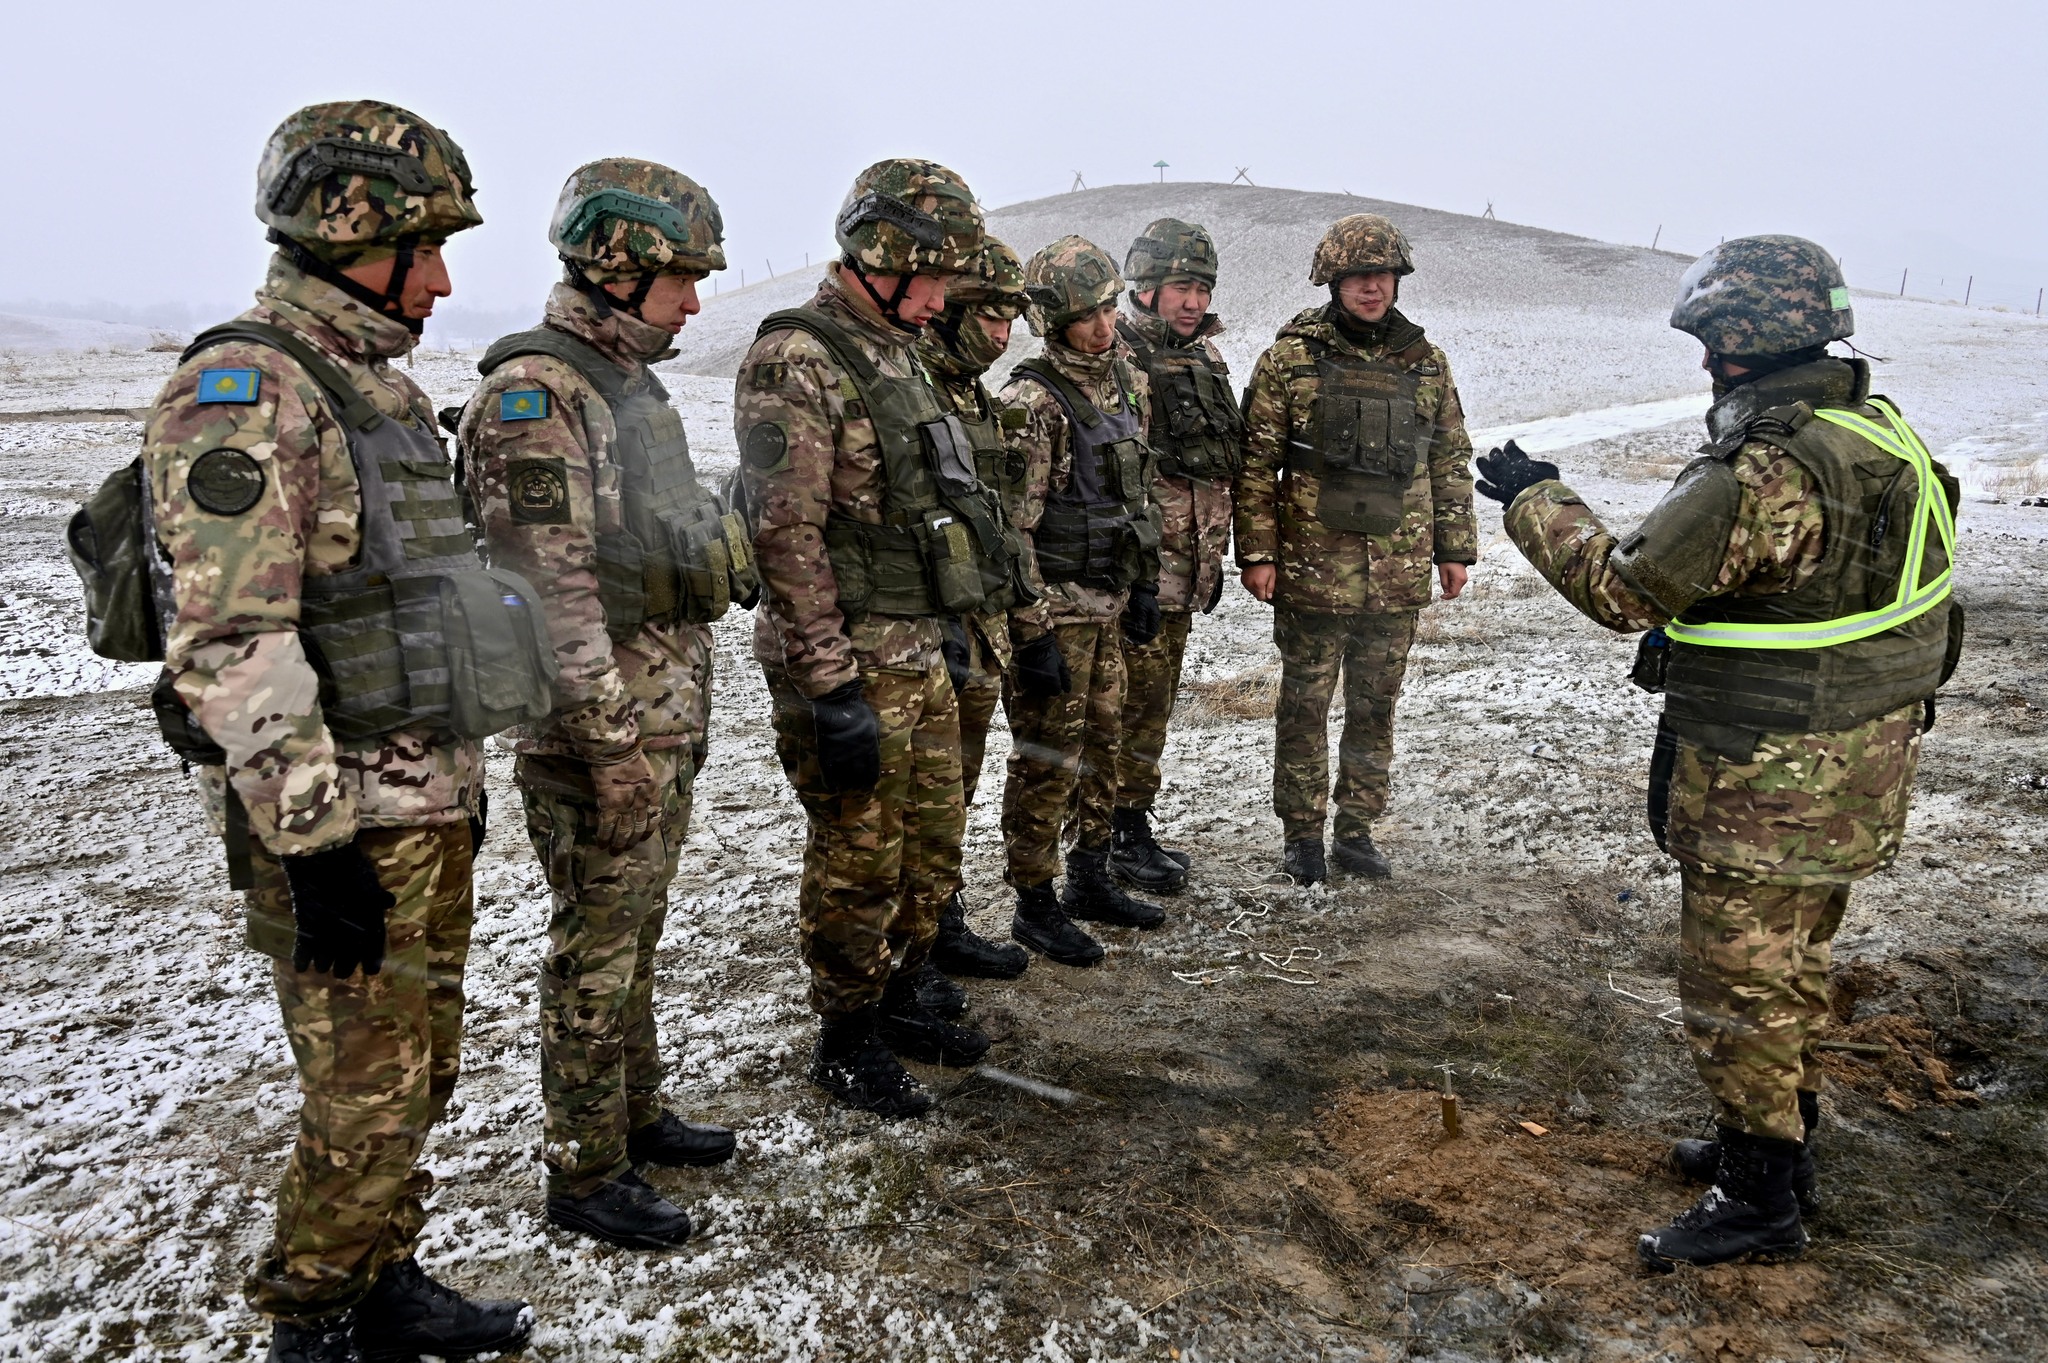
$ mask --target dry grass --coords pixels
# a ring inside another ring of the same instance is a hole
[[[1192,727],[1208,727],[1247,720],[1269,719],[1275,714],[1281,674],[1279,663],[1269,662],[1258,667],[1226,677],[1185,683],[1175,719]]]

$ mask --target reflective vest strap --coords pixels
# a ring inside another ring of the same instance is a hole
[[[1808,649],[1854,642],[1900,626],[1940,604],[1951,592],[1955,543],[1954,519],[1945,494],[1933,470],[1931,452],[1891,404],[1877,398],[1872,403],[1891,426],[1889,430],[1856,413],[1837,409],[1816,410],[1813,415],[1860,436],[1913,467],[1919,492],[1897,598],[1887,606],[1834,620],[1780,624],[1672,622],[1664,628],[1671,639],[1693,645],[1770,649]],[[1921,584],[1930,522],[1941,533],[1949,563],[1931,583]]]

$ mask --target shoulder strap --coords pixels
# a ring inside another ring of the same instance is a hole
[[[1128,318],[1118,317],[1117,330],[1120,336],[1132,350],[1140,365],[1149,369],[1153,354],[1156,349],[1138,330]]]
[[[1104,417],[1092,401],[1065,376],[1061,374],[1042,356],[1035,356],[1018,363],[1012,372],[1020,372],[1038,380],[1052,390],[1069,412],[1090,430],[1103,422]]]
[[[819,311],[809,308],[779,310],[764,318],[757,329],[756,340],[772,332],[789,329],[800,330],[817,338],[841,365],[850,372],[858,385],[865,386],[880,377],[880,371],[859,349],[843,327]]]
[[[342,422],[355,431],[367,432],[376,428],[384,419],[335,364],[302,338],[269,324],[248,320],[236,320],[213,327],[197,335],[181,356],[181,364],[212,345],[231,340],[248,340],[283,352],[302,367],[338,407]]]
[[[493,344],[478,363],[479,373],[487,377],[509,360],[523,355],[538,354],[561,361],[588,380],[608,403],[615,403],[625,396],[629,377],[621,368],[588,343],[565,332],[543,327],[506,336]]]

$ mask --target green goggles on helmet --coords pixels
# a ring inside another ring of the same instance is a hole
[[[657,229],[671,241],[687,244],[691,241],[690,227],[681,210],[674,205],[658,199],[617,188],[607,188],[590,194],[578,202],[560,230],[564,241],[577,242],[586,237],[600,219],[606,216],[644,223]],[[715,205],[707,205],[714,241],[722,237],[722,222]]]

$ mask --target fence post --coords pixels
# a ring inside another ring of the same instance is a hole
[[[1974,275],[1968,277],[1966,285],[1966,290],[1965,305],[1968,306],[1973,291],[1974,279]]]
[[[1908,270],[1902,269],[1901,285],[1899,291],[1899,296],[1903,298],[1905,294]]]

